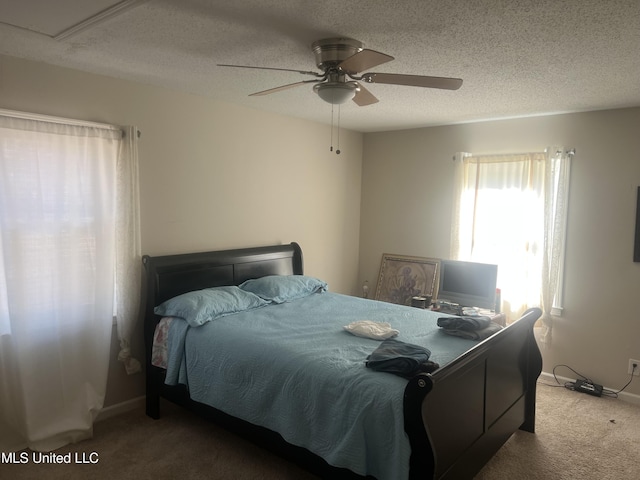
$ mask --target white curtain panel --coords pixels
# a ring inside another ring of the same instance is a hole
[[[574,150],[568,150],[563,147],[548,147],[546,151],[544,186],[544,244],[542,270],[542,282],[541,295],[543,315],[541,319],[544,327],[544,332],[540,340],[545,344],[551,344],[555,306],[561,304],[562,287],[561,274],[563,270],[568,212],[570,168]]]
[[[139,209],[138,150],[138,133],[136,127],[127,127],[124,132],[124,137],[120,147],[117,163],[117,223],[116,248],[117,252],[116,311],[117,328],[120,347],[118,358],[123,364],[128,374],[133,374],[141,371],[141,362],[131,356],[131,337],[140,315],[139,311],[142,275],[141,244]]]
[[[454,166],[454,179],[453,188],[451,236],[450,247],[450,259],[460,259],[469,247],[461,245],[461,229],[466,232],[469,227],[461,225],[461,213],[464,190],[468,188],[468,180],[466,177],[468,173],[468,165],[464,160],[472,154],[464,152],[458,152],[453,156]]]
[[[121,130],[34,120],[0,115],[0,293],[0,398],[1,436],[13,433],[14,439],[0,438],[2,443],[46,451],[90,437],[94,418],[102,407],[105,395],[114,308],[114,280],[116,259],[115,236],[117,161],[122,134]]]

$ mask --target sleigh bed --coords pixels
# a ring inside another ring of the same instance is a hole
[[[253,285],[253,281],[320,281],[304,275],[301,248],[294,244],[143,258],[147,281],[144,331],[146,351],[146,413],[153,418],[160,418],[160,397],[179,404],[250,438],[325,478],[430,479],[471,479],[517,429],[534,432],[536,384],[543,363],[533,335],[533,326],[541,311],[531,308],[520,319],[481,342],[444,335],[435,324],[439,315],[435,312],[336,294],[314,283],[306,294],[276,301],[265,297],[265,301],[194,325],[160,310],[185,293],[216,287]],[[354,335],[342,328],[357,318],[389,323],[400,332],[396,338],[427,348],[440,368],[408,378],[373,370],[365,366],[367,358],[381,341]],[[170,331],[169,364],[157,364],[158,333],[163,325],[165,334]]]

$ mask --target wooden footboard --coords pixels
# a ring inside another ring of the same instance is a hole
[[[542,359],[533,334],[533,325],[542,313],[538,308],[528,310],[523,317],[432,374],[424,374],[412,379],[405,388],[405,428],[410,438],[412,448],[411,467],[411,479],[471,479],[517,429],[534,432],[536,383],[542,367]]]

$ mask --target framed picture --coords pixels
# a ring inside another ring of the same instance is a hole
[[[406,305],[411,305],[411,299],[415,296],[430,296],[434,301],[437,297],[438,279],[440,262],[438,259],[387,254],[383,254],[378,282],[376,290],[375,299],[392,303]]]

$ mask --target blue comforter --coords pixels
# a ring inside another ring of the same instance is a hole
[[[290,302],[226,316],[196,328],[190,328],[185,321],[173,321],[170,330],[167,384],[186,384],[193,400],[210,405],[231,415],[278,432],[289,443],[303,447],[325,459],[330,465],[347,468],[361,475],[371,475],[380,480],[407,479],[409,469],[410,445],[403,426],[403,394],[407,381],[396,375],[374,371],[365,367],[366,358],[376,349],[381,341],[354,336],[342,327],[357,320],[385,321],[399,331],[398,340],[424,346],[432,352],[431,360],[443,366],[478,342],[444,334],[436,325],[439,313],[332,293],[318,293]]]

